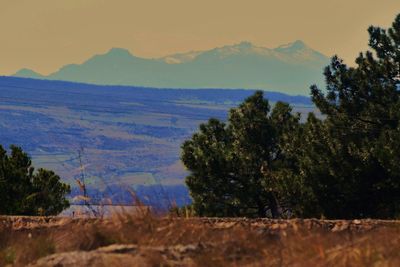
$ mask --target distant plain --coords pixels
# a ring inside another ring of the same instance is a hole
[[[115,202],[126,202],[131,200],[127,191],[136,190],[143,194],[154,195],[154,190],[165,195],[172,201],[182,204],[189,201],[187,190],[184,185],[184,178],[187,174],[180,160],[180,145],[196,131],[200,123],[207,121],[211,117],[226,120],[229,109],[237,105],[255,90],[205,89],[163,89],[117,86],[104,86],[66,82],[29,79],[10,77],[0,77],[0,142],[6,147],[12,144],[20,145],[32,157],[34,165],[55,170],[64,180],[73,186],[73,195],[79,194],[76,179],[84,179],[93,198],[104,199],[105,197]],[[304,96],[292,96],[280,93],[267,92],[266,96],[272,104],[280,100],[293,104],[295,112],[305,114],[315,110],[309,98]]]

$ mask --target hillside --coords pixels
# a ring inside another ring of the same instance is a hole
[[[255,46],[251,43],[247,42],[217,48],[206,51],[197,51],[172,55],[156,59],[148,59],[135,56],[125,49],[119,48],[114,48],[104,54],[94,56],[81,64],[72,64],[64,66],[57,71],[47,76],[41,75],[31,70],[24,69],[17,72],[14,76],[21,77],[50,79],[110,85],[111,84],[171,88],[237,88],[273,90],[285,93],[307,95],[309,94],[309,86],[316,83],[321,85],[323,81],[323,69],[329,60],[326,56],[312,49],[301,41],[296,41],[289,44],[283,45],[273,49]]]
[[[161,89],[115,86],[98,86],[87,84],[6,77],[0,77],[0,143],[6,147],[12,144],[18,144],[32,156],[35,165],[55,170],[63,179],[74,187],[74,194],[80,194],[74,178],[81,178],[79,152],[84,165],[84,173],[90,196],[96,199],[108,198],[117,203],[132,202],[132,197],[128,190],[135,190],[144,195],[151,196],[150,201],[168,203],[175,200],[178,204],[188,203],[188,193],[182,182],[187,173],[180,162],[180,145],[198,128],[199,124],[206,121],[211,117],[226,119],[228,109],[236,105],[254,92],[250,90],[233,90],[211,89],[206,90],[172,89]],[[304,113],[313,110],[309,97],[291,96],[280,93],[266,92],[267,96],[272,102],[282,100],[295,104],[296,110]]]

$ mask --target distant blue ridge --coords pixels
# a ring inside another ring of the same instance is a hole
[[[157,97],[163,99],[175,100],[181,98],[192,98],[194,97],[199,100],[209,101],[212,102],[217,100],[223,98],[229,101],[236,102],[241,101],[259,89],[233,89],[209,88],[189,89],[140,87],[136,86],[114,85],[98,85],[66,81],[24,78],[9,76],[0,76],[0,91],[2,86],[17,87],[41,91],[50,89],[54,91],[61,90],[68,90],[71,92],[81,91],[79,92],[88,91],[92,92],[95,90],[99,94],[112,92],[117,95],[135,92],[135,96],[147,96],[157,94]],[[310,97],[299,95],[291,95],[273,91],[263,90],[267,99],[272,102],[283,101],[292,104],[313,105]]]

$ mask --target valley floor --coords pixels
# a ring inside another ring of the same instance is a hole
[[[104,219],[45,217],[0,217],[0,266],[176,266],[400,266],[400,221],[364,220],[355,220],[351,221],[337,220],[296,219],[289,220],[247,219],[182,218],[158,217],[144,213],[133,216],[126,214]]]

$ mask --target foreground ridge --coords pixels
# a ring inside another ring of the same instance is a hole
[[[323,265],[346,266],[362,266],[374,264],[380,265],[397,266],[400,262],[400,256],[396,253],[400,248],[400,221],[374,220],[370,219],[356,220],[337,220],[295,219],[285,220],[234,218],[192,218],[160,217],[149,214],[134,215],[118,214],[111,218],[88,218],[0,216],[0,265],[12,264],[18,266],[106,266],[113,264],[117,266],[252,266],[319,266]]]

